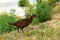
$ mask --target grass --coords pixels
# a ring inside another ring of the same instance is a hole
[[[19,34],[17,30],[11,30],[15,28],[13,26],[9,26],[9,25],[4,26],[4,24],[9,22],[13,22],[14,19],[12,20],[9,17],[11,16],[9,16],[8,17],[5,15],[5,16],[2,16],[2,18],[0,18],[0,19],[3,19],[3,20],[0,20],[0,22],[2,21],[3,25],[2,26],[4,29],[2,29],[2,30],[5,30],[5,31],[3,32],[3,34],[1,33],[2,35],[0,35],[0,40],[60,40],[60,21],[58,19],[57,20],[56,19],[54,19],[50,21],[44,22],[45,23],[35,24],[35,25],[30,24],[28,27],[24,28],[24,32],[23,32],[20,30],[20,33]],[[8,28],[12,31],[9,31]],[[1,23],[0,23],[0,27],[1,27]],[[6,30],[5,30],[5,27],[6,27]],[[12,29],[10,28],[13,27]],[[10,32],[8,33],[8,31]],[[5,21],[3,22],[3,21]],[[7,28],[7,27],[9,27]],[[59,14],[58,15],[59,15]],[[8,19],[7,19],[8,18]],[[10,21],[9,21],[10,20]],[[15,20],[16,21],[16,20]],[[1,30],[0,30],[1,31]],[[5,32],[6,31],[6,32]]]
[[[0,40],[60,40],[60,27],[56,27],[50,26],[52,27],[46,26],[44,25],[46,24],[39,24],[34,26],[30,25],[26,28],[24,29],[24,33],[22,32],[18,33],[17,30],[10,32],[11,33],[6,33],[0,36]],[[27,30],[28,30],[28,31],[27,32]]]
[[[10,28],[11,32],[8,33],[8,32],[4,33],[3,35],[0,35],[0,40],[60,40],[60,19],[58,19],[60,17],[60,12],[59,13],[57,12],[54,14],[53,19],[49,21],[43,23],[35,24],[35,25],[33,25],[31,24],[28,27],[24,28],[24,32],[21,32],[21,29],[19,34],[17,30],[12,30]],[[0,20],[0,28],[2,24],[1,23],[3,23],[3,24],[7,23],[7,20],[8,22],[13,22],[14,18],[11,19],[11,18],[9,18],[10,16],[7,17],[6,15],[5,15],[4,17],[1,18],[0,19],[3,19],[3,20]],[[8,25],[6,27],[9,27],[9,28],[12,27],[13,27]],[[3,28],[5,27],[4,25],[2,26]],[[2,30],[5,30],[5,29],[2,29]],[[9,31],[9,30],[6,30],[6,31]],[[15,21],[18,20],[16,19]],[[57,15],[56,13],[58,13]],[[20,19],[19,17],[18,19]],[[6,16],[6,19],[5,16]],[[0,31],[1,34],[2,34]],[[11,20],[9,21],[9,20]],[[1,15],[0,16],[1,16]],[[7,19],[8,18],[8,19]],[[14,28],[13,28],[14,29]],[[0,30],[1,31],[1,30]]]

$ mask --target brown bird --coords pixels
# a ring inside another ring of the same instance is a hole
[[[34,16],[35,17],[37,16],[33,14],[32,16],[31,14],[31,17],[27,19],[23,19],[16,21],[18,22],[10,23],[7,24],[11,25],[16,26],[18,30],[19,33],[19,27],[24,33],[23,28],[24,28],[28,26],[33,20]]]

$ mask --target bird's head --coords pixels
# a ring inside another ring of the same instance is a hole
[[[32,14],[31,17],[38,17],[34,14]]]

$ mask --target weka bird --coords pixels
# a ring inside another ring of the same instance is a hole
[[[34,16],[35,17],[37,16],[33,14],[32,16],[31,14],[31,17],[27,19],[23,19],[16,21],[18,22],[10,23],[7,24],[15,26],[18,28],[18,33],[19,31],[19,27],[24,33],[23,28],[24,28],[28,26],[33,20]]]

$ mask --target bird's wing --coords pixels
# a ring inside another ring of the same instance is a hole
[[[28,25],[26,23],[29,21],[27,19],[23,19],[18,21],[15,23],[15,24],[22,27],[23,26]]]
[[[29,19],[20,19],[22,20],[19,20],[15,23],[23,23]]]

